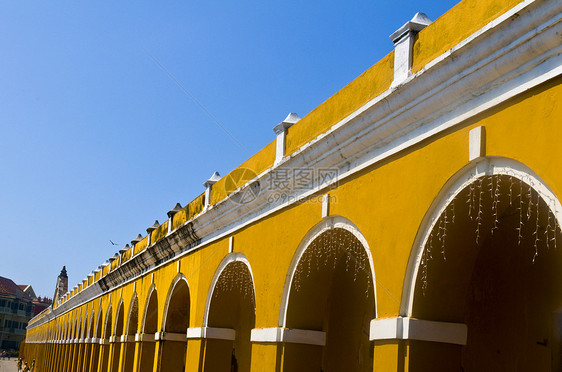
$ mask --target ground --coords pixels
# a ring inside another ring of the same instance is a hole
[[[17,367],[16,363],[17,359],[15,358],[12,358],[4,360],[0,360],[0,372],[17,372]]]

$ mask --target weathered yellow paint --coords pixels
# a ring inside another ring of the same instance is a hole
[[[134,255],[135,255],[143,251],[147,248],[147,237],[145,236],[144,238],[133,246]]]
[[[517,5],[522,0],[464,0],[451,9],[441,17],[434,21],[418,34],[414,43],[414,50],[412,68],[413,73],[417,72],[434,59],[459,43],[505,12]]]
[[[253,178],[272,166],[275,160],[276,142],[272,141],[262,149],[239,166],[234,170],[223,177],[217,182],[213,186],[211,194],[211,204],[215,204],[227,197],[231,192],[242,186]]]
[[[164,237],[167,234],[168,230],[168,220],[163,223],[155,230],[151,233],[151,237],[150,241],[153,242],[157,241]]]
[[[293,204],[232,233],[233,251],[244,255],[250,264],[255,290],[255,328],[278,328],[283,292],[296,251],[308,233],[323,223],[321,197],[330,194],[330,215],[343,217],[356,227],[366,241],[373,260],[377,296],[375,304],[377,318],[399,317],[407,266],[423,220],[446,183],[468,164],[469,131],[478,126],[486,127],[486,155],[514,159],[534,170],[557,196],[562,189],[562,177],[558,163],[552,159],[562,159],[562,148],[558,143],[562,135],[562,78],[557,78],[497,107],[357,173],[301,203]],[[229,235],[178,257],[128,283],[121,285],[44,326],[30,329],[28,339],[46,339],[54,328],[66,330],[63,339],[71,338],[71,328],[79,315],[96,313],[94,337],[120,336],[130,328],[129,316],[134,296],[138,296],[138,323],[132,325],[135,333],[144,333],[145,315],[152,287],[156,289],[157,308],[156,333],[165,330],[164,320],[175,280],[186,280],[189,290],[189,328],[202,327],[212,280],[220,264],[229,254]],[[393,57],[391,53],[292,127],[288,134],[287,153],[291,154],[389,87],[392,79]],[[483,1],[465,0],[422,32],[416,41],[415,66],[419,68],[518,2],[513,0]],[[253,371],[281,371],[293,363],[314,368],[322,357],[321,347],[295,344],[253,343],[251,349],[251,365]],[[431,347],[422,344],[394,340],[371,342],[374,371],[409,371],[410,350]],[[214,360],[208,341],[195,339],[187,342],[187,371],[203,371],[204,360]],[[275,154],[274,141],[236,169],[248,168],[259,174],[273,165]],[[203,211],[204,197],[203,193],[172,218],[172,230],[179,228]],[[213,186],[211,203],[215,204],[227,196],[227,176]],[[68,359],[58,360],[71,349],[66,345],[55,349],[50,359],[57,367],[69,363]],[[132,248],[136,255],[147,247],[146,237],[123,255],[122,262],[128,261]],[[151,244],[167,235],[167,221],[151,234]],[[116,318],[120,305],[123,313],[123,333],[114,335]],[[118,347],[118,342],[110,348],[103,346],[99,358],[100,372],[107,355]],[[40,348],[29,343],[26,347],[25,356],[38,355]],[[158,366],[163,344],[156,342],[154,366]],[[94,282],[108,274],[110,266],[94,275]],[[458,346],[437,346],[454,354],[458,352]],[[139,366],[141,345],[135,348],[135,365]],[[213,343],[222,354],[229,344]],[[120,262],[116,259],[110,267],[113,271]],[[108,318],[111,323],[111,330],[106,334]],[[115,353],[120,359],[123,364],[123,353]],[[289,353],[300,358],[288,359]],[[98,335],[98,318],[102,323]],[[75,295],[74,290],[63,302]]]
[[[172,230],[174,230],[181,226],[186,222],[190,220],[202,211],[204,207],[204,200],[205,194],[203,193],[200,195],[174,215],[172,223]]]

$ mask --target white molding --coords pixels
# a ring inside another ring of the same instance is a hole
[[[117,337],[115,336],[110,336],[109,339],[109,343],[113,343],[118,342],[117,339]]]
[[[371,320],[370,327],[370,340],[413,340],[428,341],[461,345],[466,345],[467,339],[467,328],[466,324],[432,321],[410,318],[398,317],[398,318],[375,319]]]
[[[156,341],[156,337],[155,334],[136,334],[134,338],[135,342],[154,342]]]
[[[109,343],[109,340],[102,338],[99,339],[99,344],[102,345],[109,345],[110,341]]]
[[[225,257],[220,263],[216,270],[211,282],[207,296],[204,315],[203,320],[203,327],[208,327],[208,319],[211,305],[213,297],[214,290],[219,279],[221,274],[228,265],[235,262],[241,262],[246,265],[251,277],[252,283],[253,295],[255,295],[255,289],[253,273],[249,262],[247,258],[244,254],[238,252],[234,252],[225,256]]]
[[[187,328],[187,339],[212,339],[231,340],[235,340],[236,334],[236,330],[228,328],[206,327],[202,327],[198,328]]]
[[[131,335],[122,335],[120,338],[120,342],[122,343],[135,342],[135,336]]]
[[[431,233],[440,216],[454,198],[463,190],[480,177],[494,175],[502,175],[514,177],[530,185],[540,196],[545,202],[555,217],[558,225],[562,225],[562,205],[554,193],[534,171],[525,165],[515,160],[501,157],[485,157],[469,164],[454,174],[442,188],[423,218],[412,248],[405,276],[400,311],[400,315],[407,317],[412,316],[416,282],[424,248]]]
[[[186,334],[180,333],[159,332],[155,334],[155,340],[158,341],[169,341],[184,342],[188,339],[187,338]]]
[[[374,264],[371,251],[366,239],[356,226],[350,221],[344,217],[335,215],[326,218],[310,229],[300,243],[296,250],[286,275],[285,283],[283,291],[278,322],[280,329],[286,329],[286,319],[293,280],[296,270],[301,259],[305,252],[313,241],[326,231],[338,228],[344,229],[356,237],[362,245],[368,258],[370,273],[372,277],[372,285],[375,307],[375,317],[377,313],[376,304],[377,304],[376,279],[374,268]]]
[[[259,328],[251,330],[251,342],[266,343],[293,343],[324,346],[326,342],[326,333],[321,331],[294,329],[282,328]]]

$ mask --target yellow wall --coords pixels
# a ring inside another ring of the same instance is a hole
[[[472,119],[344,180],[327,192],[331,195],[330,214],[344,217],[356,226],[367,241],[373,260],[376,279],[376,311],[379,318],[399,316],[406,270],[414,242],[424,216],[447,181],[468,164],[468,131],[477,126],[485,126],[487,139],[486,152],[488,156],[501,156],[517,160],[535,171],[557,196],[562,186],[562,174],[555,159],[562,159],[562,149],[559,145],[562,129],[559,123],[562,116],[562,79],[555,79]],[[288,207],[233,233],[234,251],[243,253],[250,263],[254,280],[256,309],[255,328],[277,327],[286,277],[297,248],[307,233],[322,221],[320,195],[315,195],[308,201]],[[186,277],[190,292],[190,327],[201,327],[212,279],[220,263],[228,253],[229,245],[227,236],[170,262],[128,284],[121,286],[64,315],[60,324],[72,323],[79,314],[103,311],[103,322],[111,303],[113,323],[121,300],[127,315],[134,294],[138,295],[139,305],[139,334],[151,286],[156,286],[158,299],[158,324],[161,329],[166,304],[173,280],[180,274]],[[287,138],[287,154],[292,153],[389,87],[392,79],[394,53],[390,54],[308,115],[290,129]],[[415,46],[414,70],[418,70],[434,58],[518,2],[514,0],[479,1],[465,0],[418,35]],[[407,359],[405,343],[377,342],[374,346],[375,370],[383,371],[395,370],[406,361],[395,356],[401,353]],[[256,343],[252,349],[252,368],[259,371],[271,371],[282,364],[282,354],[290,351],[277,345]],[[271,142],[260,152],[239,167],[253,169],[257,175],[272,166],[275,155],[275,142]],[[202,195],[173,217],[172,230],[177,228],[201,212],[204,200]],[[188,370],[198,370],[189,360],[200,363],[204,358],[198,349],[205,343],[190,341],[187,355],[197,355],[188,360]],[[214,186],[211,200],[213,204],[226,197],[225,177]],[[152,233],[152,242],[166,236],[167,222]],[[44,333],[51,324],[29,330],[28,340]],[[135,246],[135,254],[146,248],[146,239]],[[129,326],[125,317],[125,329]],[[105,267],[102,276],[108,273]]]

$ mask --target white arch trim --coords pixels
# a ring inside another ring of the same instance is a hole
[[[230,253],[222,260],[214,274],[207,297],[205,310],[204,314],[203,325],[204,328],[208,327],[208,322],[210,309],[212,298],[215,288],[222,273],[226,268],[230,264],[236,262],[240,262],[246,265],[251,277],[254,296],[255,298],[255,286],[253,273],[249,262],[246,256],[241,253],[238,252],[234,253]]]
[[[404,288],[399,315],[406,317],[411,317],[413,308],[415,287],[418,273],[426,243],[440,216],[456,196],[469,185],[481,177],[495,175],[511,176],[528,184],[537,192],[550,209],[559,225],[562,225],[562,205],[554,193],[535,172],[525,165],[515,160],[502,157],[488,157],[478,159],[461,169],[446,183],[437,196],[423,219],[417,234],[409,260],[404,281]]]
[[[162,325],[161,330],[163,330],[163,332],[167,332],[166,331],[165,327],[168,313],[169,306],[171,299],[172,296],[176,288],[176,287],[180,281],[184,281],[187,286],[189,296],[192,296],[191,295],[188,282],[186,276],[181,273],[179,273],[173,280],[167,295],[162,321]],[[190,307],[191,305],[191,298],[190,300]],[[191,319],[188,319],[188,324],[190,320]],[[189,328],[189,323],[188,326]]]
[[[354,235],[362,245],[368,258],[372,279],[374,302],[375,300],[375,318],[377,313],[376,280],[372,255],[368,244],[365,238],[358,228],[350,221],[344,217],[335,215],[326,218],[309,230],[309,231],[301,241],[296,251],[287,273],[281,301],[280,311],[278,323],[279,327],[286,328],[286,320],[289,300],[291,293],[292,284],[297,267],[302,257],[312,242],[324,232],[337,228],[343,229]]]

